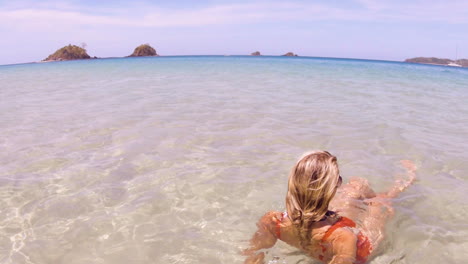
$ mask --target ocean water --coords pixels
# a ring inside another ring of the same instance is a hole
[[[265,57],[218,57],[204,56],[109,59],[0,66],[0,263],[67,263],[243,263],[240,253],[256,229],[255,222],[268,210],[283,210],[289,169],[304,152],[316,149],[325,149],[338,157],[342,175],[345,181],[352,176],[366,177],[377,191],[385,191],[405,172],[398,161],[412,159],[418,167],[416,183],[394,201],[396,215],[388,222],[386,239],[382,252],[369,263],[465,263],[468,259],[468,175],[468,69],[389,62],[344,59]],[[279,241],[267,254],[268,263],[318,263]]]

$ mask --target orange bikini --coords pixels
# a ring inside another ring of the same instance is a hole
[[[357,235],[357,245],[356,260],[353,264],[364,264],[367,260],[372,250],[372,246],[368,238],[359,231]],[[330,237],[333,232],[337,229],[343,227],[356,228],[356,225],[354,221],[346,217],[340,217],[326,232],[320,242],[325,243],[326,239]],[[280,227],[281,228],[280,224],[285,216],[288,214],[283,213],[281,219],[277,219],[276,223],[276,227],[275,231],[277,238],[281,239]],[[324,254],[326,250],[325,245],[321,245],[322,251]],[[323,261],[324,257],[323,255],[319,255],[319,259]]]

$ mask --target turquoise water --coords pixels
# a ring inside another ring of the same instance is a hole
[[[403,170],[399,164],[401,159],[411,159],[418,165],[417,182],[395,201],[396,216],[389,221],[385,250],[370,263],[462,263],[468,259],[468,200],[464,198],[468,190],[467,178],[468,164],[468,69],[389,62],[317,58],[251,57],[215,57],[203,56],[112,59],[0,66],[0,263],[243,263],[239,253],[255,230],[256,220],[269,210],[283,210],[288,171],[301,154],[311,149],[326,149],[338,157],[343,177],[360,176],[367,178],[377,191],[385,191]],[[266,254],[270,263],[316,263],[299,252],[280,242]]]

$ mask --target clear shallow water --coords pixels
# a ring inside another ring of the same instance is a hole
[[[396,215],[390,222],[384,252],[370,263],[463,263],[468,257],[468,200],[464,197],[467,192],[468,150],[468,69],[356,60],[265,57],[162,57],[158,58],[113,59],[5,66],[0,68],[0,263],[242,263],[239,253],[255,230],[255,221],[268,210],[283,210],[288,171],[301,154],[312,149],[327,149],[338,157],[343,177],[365,176],[379,192],[387,190],[396,175],[404,172],[398,161],[402,159],[413,159],[418,167],[417,182],[395,201]],[[316,263],[281,242],[268,253],[268,259],[279,258],[277,263]]]

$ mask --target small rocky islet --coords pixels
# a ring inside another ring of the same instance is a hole
[[[69,44],[68,46],[65,46],[57,50],[57,51],[50,55],[45,59],[42,61],[59,61],[74,60],[87,59],[91,59],[91,56],[88,55],[86,49],[83,48],[78,46]]]
[[[288,52],[285,54],[281,56],[290,56],[288,57],[298,56],[298,55],[292,52]]]
[[[126,57],[134,57],[153,56],[159,56],[154,48],[152,47],[148,44],[143,44],[135,48],[134,52],[130,55]]]

